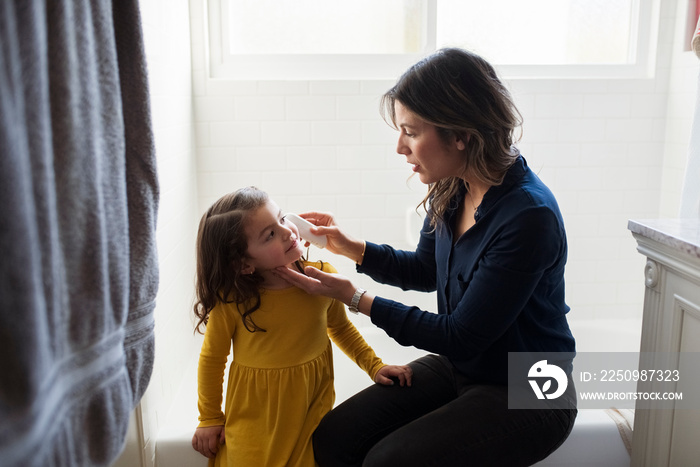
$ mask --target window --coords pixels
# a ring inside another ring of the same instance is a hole
[[[475,51],[497,66],[502,74],[509,77],[647,77],[652,67],[659,0],[464,0],[282,0],[209,0],[210,62],[212,76],[239,79],[394,79],[409,66],[430,52],[445,46],[459,46]]]

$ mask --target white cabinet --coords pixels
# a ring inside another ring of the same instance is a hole
[[[668,354],[682,352],[700,352],[700,221],[688,219],[629,221],[628,227],[638,244],[638,251],[647,257],[644,273],[645,291],[641,344],[642,358],[669,358]],[[671,410],[648,409],[644,402],[636,402],[631,466],[687,466],[700,465],[700,408],[678,408]],[[683,393],[686,399],[700,392],[699,374],[686,368],[685,359],[680,359],[671,365],[679,370],[680,378],[676,390]],[[640,383],[638,391],[654,391],[654,383]]]

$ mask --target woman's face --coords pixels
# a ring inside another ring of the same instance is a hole
[[[413,165],[413,172],[417,173],[422,183],[430,184],[449,177],[460,177],[464,175],[464,155],[465,143],[456,137],[447,142],[440,136],[436,127],[424,121],[408,109],[400,101],[395,101],[394,106],[397,126],[400,132],[397,147],[397,153],[404,155],[408,163]]]
[[[264,275],[268,271],[281,266],[288,266],[300,258],[303,253],[303,245],[299,240],[299,234],[297,228],[293,223],[286,221],[280,208],[272,201],[268,199],[267,203],[249,214],[245,228],[248,242],[248,258],[245,263],[243,273],[251,273],[256,271]]]

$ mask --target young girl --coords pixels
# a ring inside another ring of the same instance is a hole
[[[284,266],[300,270],[309,265],[328,272],[336,272],[328,263],[309,263],[302,258],[304,246],[294,225],[286,220],[280,209],[264,192],[253,187],[247,187],[221,198],[205,213],[200,222],[197,240],[196,302],[194,312],[198,319],[197,330],[206,329],[198,367],[199,423],[192,440],[193,448],[210,459],[209,466],[315,466],[311,437],[320,420],[333,407],[334,401],[332,348],[328,336],[377,383],[391,386],[393,377],[403,386],[411,384],[411,368],[383,364],[347,317],[342,302],[321,296],[313,296],[289,284],[275,274],[275,269]],[[233,348],[224,412],[221,409],[223,376],[231,344]]]

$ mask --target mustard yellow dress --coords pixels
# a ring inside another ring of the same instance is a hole
[[[373,379],[377,371],[384,365],[347,317],[342,303],[326,297],[310,295],[294,286],[286,289],[261,291],[261,307],[251,315],[255,324],[267,331],[250,333],[243,325],[242,317],[234,304],[219,304],[210,313],[198,366],[199,427],[225,425],[226,443],[208,465],[218,467],[315,466],[311,436],[323,416],[332,409],[335,399],[332,349],[329,336],[337,346]],[[229,371],[225,405],[222,413],[223,376],[231,344],[233,344],[233,358]],[[323,263],[322,270],[336,272],[328,263]],[[321,263],[308,263],[320,268]]]

